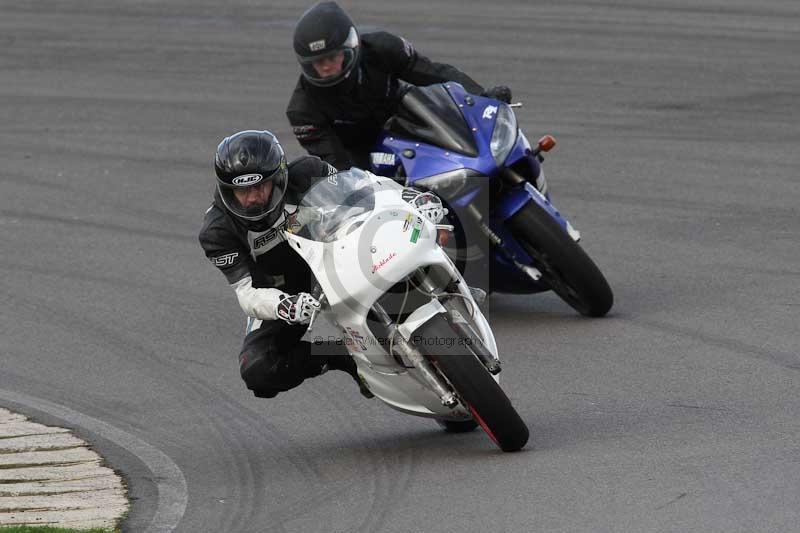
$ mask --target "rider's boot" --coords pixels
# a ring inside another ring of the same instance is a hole
[[[352,357],[348,355],[331,356],[325,366],[329,369],[340,370],[345,372],[351,376],[357,384],[362,395],[366,398],[374,398],[374,394],[369,389],[366,384],[361,378],[358,373],[356,364]]]

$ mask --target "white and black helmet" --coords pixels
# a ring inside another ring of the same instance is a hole
[[[296,26],[293,39],[294,49],[305,79],[313,85],[324,87],[336,85],[351,75],[359,60],[360,42],[358,33],[350,17],[333,1],[319,2],[303,14]],[[334,76],[322,77],[315,68],[314,62],[336,55],[339,51],[343,54],[342,71]]]
[[[276,222],[283,212],[288,181],[288,169],[284,152],[277,138],[269,131],[246,130],[227,137],[218,145],[215,156],[215,167],[218,191],[226,209],[249,228],[255,230],[264,230]],[[257,201],[243,200],[249,192],[257,197]]]

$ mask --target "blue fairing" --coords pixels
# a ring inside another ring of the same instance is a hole
[[[396,164],[392,166],[374,166],[372,170],[381,175],[394,176],[401,163],[407,176],[407,183],[411,185],[423,178],[457,170],[464,168],[475,170],[480,174],[485,176],[496,170],[495,163],[491,157],[475,158],[451,152],[446,152],[435,146],[419,142],[396,138],[383,133],[377,149],[396,155]],[[481,188],[475,188],[457,197],[449,200],[450,205],[464,207],[468,205],[479,192]],[[411,149],[414,153],[414,158],[405,157],[401,154]],[[489,184],[487,178],[484,184]]]
[[[496,203],[490,218],[490,227],[503,241],[505,250],[523,264],[530,264],[532,260],[507,228],[505,222],[527,204],[533,202],[550,214],[557,223],[567,232],[567,225],[566,221],[548,199],[541,194],[529,182],[512,189]],[[494,290],[504,292],[536,292],[550,290],[548,286],[533,282],[528,276],[524,274],[498,250],[494,250],[493,255],[492,276],[492,286]]]
[[[513,188],[496,203],[491,214],[492,222],[501,223],[511,217],[525,205],[532,200],[543,209],[567,232],[567,222],[549,200],[544,196],[529,183],[525,182],[523,185]]]
[[[497,114],[490,114],[490,118],[483,118],[486,108],[499,105],[496,100],[468,94],[459,83],[450,82],[446,87],[454,102],[458,104],[467,125],[473,132],[477,144],[480,148],[478,157],[472,157],[443,149],[437,146],[423,142],[398,138],[385,132],[380,136],[376,150],[396,155],[395,166],[380,165],[372,169],[382,175],[397,169],[399,164],[402,164],[411,183],[417,179],[435,175],[463,168],[471,169],[485,176],[494,176],[497,172],[497,166],[488,148]],[[404,154],[414,153],[412,158]],[[465,104],[468,101],[472,101],[472,105]]]
[[[392,167],[378,166],[373,169],[378,173],[384,175],[387,170],[396,170],[398,164],[402,164],[411,181],[463,168],[473,169],[483,175],[490,175],[496,171],[496,166],[491,155],[486,155],[475,158],[453,152],[447,152],[436,146],[417,141],[397,138],[382,132],[378,145],[378,150],[396,155],[396,164]],[[409,150],[414,153],[413,157],[403,156]]]
[[[472,203],[479,194],[483,188],[477,187],[473,189],[463,193],[455,200],[449,203],[454,207],[465,207]]]
[[[372,167],[373,171],[383,176],[396,176],[402,164],[408,184],[412,185],[420,179],[466,168],[482,178],[483,187],[469,187],[454,198],[444,198],[457,212],[462,208],[468,206],[482,190],[494,180],[500,180],[499,169],[491,152],[490,145],[498,110],[502,104],[496,100],[468,94],[460,84],[450,82],[444,86],[461,113],[469,129],[474,136],[479,155],[474,157],[436,146],[420,140],[403,138],[384,131],[373,151],[387,154],[373,158],[373,162],[384,163]],[[548,199],[527,182],[518,186],[503,189],[502,195],[494,197],[489,214],[489,226],[503,240],[505,252],[524,264],[533,262],[507,229],[506,222],[526,204],[534,202],[552,216],[566,232],[567,226],[566,221]],[[496,248],[491,251],[488,265],[492,290],[522,293],[549,290],[548,286],[534,282]],[[531,145],[519,129],[516,140],[502,166],[524,171],[527,180],[538,177],[540,170],[539,161],[531,152]]]

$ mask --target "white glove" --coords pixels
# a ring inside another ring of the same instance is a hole
[[[278,303],[276,310],[276,317],[290,324],[301,324],[309,322],[314,311],[320,309],[320,302],[311,295],[307,293],[299,293],[294,295],[285,295]]]
[[[411,188],[404,188],[402,192],[402,199],[413,206],[432,223],[436,224],[440,223],[447,211],[443,206],[441,201],[438,196],[430,192],[424,192]]]

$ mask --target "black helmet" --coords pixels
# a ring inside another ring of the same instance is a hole
[[[214,164],[217,177],[217,188],[224,205],[230,213],[251,229],[262,232],[276,222],[283,212],[284,198],[288,181],[288,169],[284,152],[276,137],[268,131],[245,130],[225,138],[217,147]]]
[[[351,74],[359,59],[359,35],[350,17],[333,1],[319,2],[303,14],[295,29],[293,41],[295,53],[302,69],[303,76],[315,86],[328,87],[339,83]],[[318,71],[315,65],[327,58],[337,58],[340,53],[342,58],[341,71],[333,75],[325,76]]]

